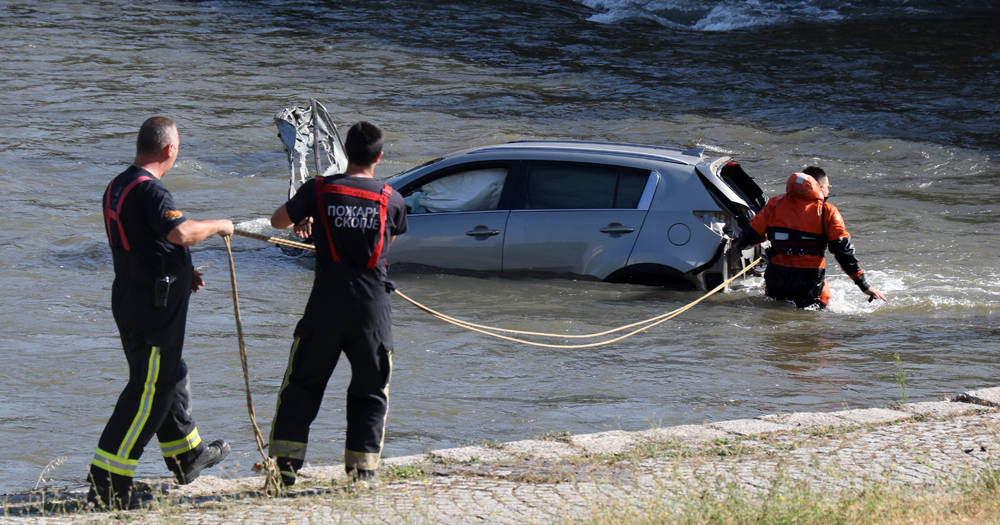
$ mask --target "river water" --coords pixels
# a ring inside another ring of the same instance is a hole
[[[539,0],[484,2],[167,1],[154,3],[0,0],[0,188],[4,212],[0,218],[0,459],[0,493],[30,488],[43,476],[53,486],[82,486],[86,468],[127,372],[109,307],[112,272],[98,203],[106,182],[130,163],[137,126],[148,116],[165,113],[180,122],[181,158],[164,181],[188,217],[259,221],[283,202],[288,167],[271,118],[282,108],[319,98],[344,126],[363,118],[382,124],[389,138],[378,176],[386,176],[456,149],[526,138],[591,139],[706,148],[708,155],[734,155],[771,195],[781,193],[787,175],[811,163],[825,167],[871,282],[889,296],[889,303],[869,304],[830,259],[834,302],[826,312],[801,311],[765,300],[760,279],[748,279],[676,319],[621,343],[590,350],[545,350],[494,340],[440,323],[395,298],[396,351],[385,456],[397,456],[460,445],[531,438],[554,432],[586,432],[705,422],[782,412],[882,406],[908,399],[930,400],[1000,383],[1000,262],[1000,172],[997,166],[1000,59],[995,2],[973,1],[954,7],[930,1],[841,2],[804,0],[765,2],[669,0]],[[464,320],[522,329],[578,333],[613,327],[680,307],[700,296],[695,292],[570,280],[395,273],[401,291]],[[191,250],[210,286],[192,298],[185,355],[191,370],[195,414],[203,437],[229,439],[235,452],[218,474],[245,476],[256,452],[246,412],[224,244],[216,237]],[[311,286],[311,263],[249,238],[233,239],[257,413],[267,433],[293,330]],[[348,365],[342,360],[312,433],[308,461],[329,464],[341,460]],[[166,474],[152,442],[138,468],[140,477]]]

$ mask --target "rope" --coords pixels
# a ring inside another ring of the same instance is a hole
[[[249,382],[249,374],[247,362],[247,351],[243,333],[236,281],[235,266],[229,236],[223,236],[228,255],[232,294],[241,361],[245,383],[245,388],[248,412],[253,429],[258,449],[263,459],[261,464],[265,473],[265,480],[264,493],[270,496],[278,495],[281,491],[280,474],[275,461],[265,453],[265,443],[261,432],[256,420],[254,405],[252,399]]]
[[[240,230],[235,230],[234,233],[240,235],[279,245],[306,250],[311,251],[315,251],[315,246],[286,239]]]
[[[665,322],[689,310],[712,295],[720,291],[737,278],[741,276],[758,264],[762,259],[759,258],[735,275],[717,286],[698,299],[682,307],[649,319],[591,335],[566,335],[535,332],[524,332],[501,329],[480,328],[476,325],[447,316],[415,301],[398,290],[395,293],[418,308],[445,322],[473,331],[501,339],[543,348],[566,349],[578,349],[598,347],[614,343],[635,335]],[[649,323],[625,334],[608,340],[582,344],[556,344],[542,343],[503,335],[495,332],[504,331],[508,332],[527,333],[547,337],[557,338],[592,337],[620,331],[644,324]]]
[[[687,305],[651,318],[604,331],[587,334],[559,334],[508,329],[478,324],[458,319],[439,312],[414,300],[399,290],[395,290],[396,294],[417,308],[447,323],[496,338],[544,348],[571,349],[589,348],[612,344],[652,328],[689,310],[712,295],[722,290],[736,279],[742,276],[758,264],[763,258],[758,258],[735,275],[720,284],[701,297]],[[502,335],[506,333],[510,334],[565,339],[589,339],[627,330],[632,328],[636,329],[620,336],[602,341],[580,344],[555,344],[541,343],[524,339]],[[309,250],[315,250],[314,246],[284,239],[239,230],[234,233],[276,244]]]

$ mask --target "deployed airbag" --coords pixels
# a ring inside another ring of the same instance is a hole
[[[411,206],[413,212],[418,213],[424,210],[428,212],[441,212],[497,209],[500,199],[507,170],[503,168],[489,168],[458,173],[438,179],[424,185],[418,192],[417,206]]]

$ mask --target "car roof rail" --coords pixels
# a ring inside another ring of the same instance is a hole
[[[683,155],[698,157],[700,158],[704,152],[704,148],[699,146],[695,147],[682,152]]]

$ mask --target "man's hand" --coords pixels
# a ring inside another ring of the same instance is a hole
[[[225,219],[217,220],[219,232],[217,233],[222,237],[231,237],[234,233],[234,225],[231,220]]]
[[[231,220],[226,219],[204,220],[199,220],[189,219],[174,227],[167,235],[166,240],[176,245],[183,246],[190,246],[201,242],[217,232],[222,237],[231,236],[234,232],[234,226]]]
[[[191,284],[191,291],[196,294],[200,289],[204,287],[205,283],[200,272],[194,269],[193,270],[193,276]]]
[[[299,238],[305,239],[311,236],[311,229],[313,222],[313,217],[306,217],[298,223],[294,225],[294,231]]]
[[[887,302],[887,298],[879,291],[875,287],[871,287],[865,292],[869,297],[869,303],[876,299],[880,299],[885,302]]]

